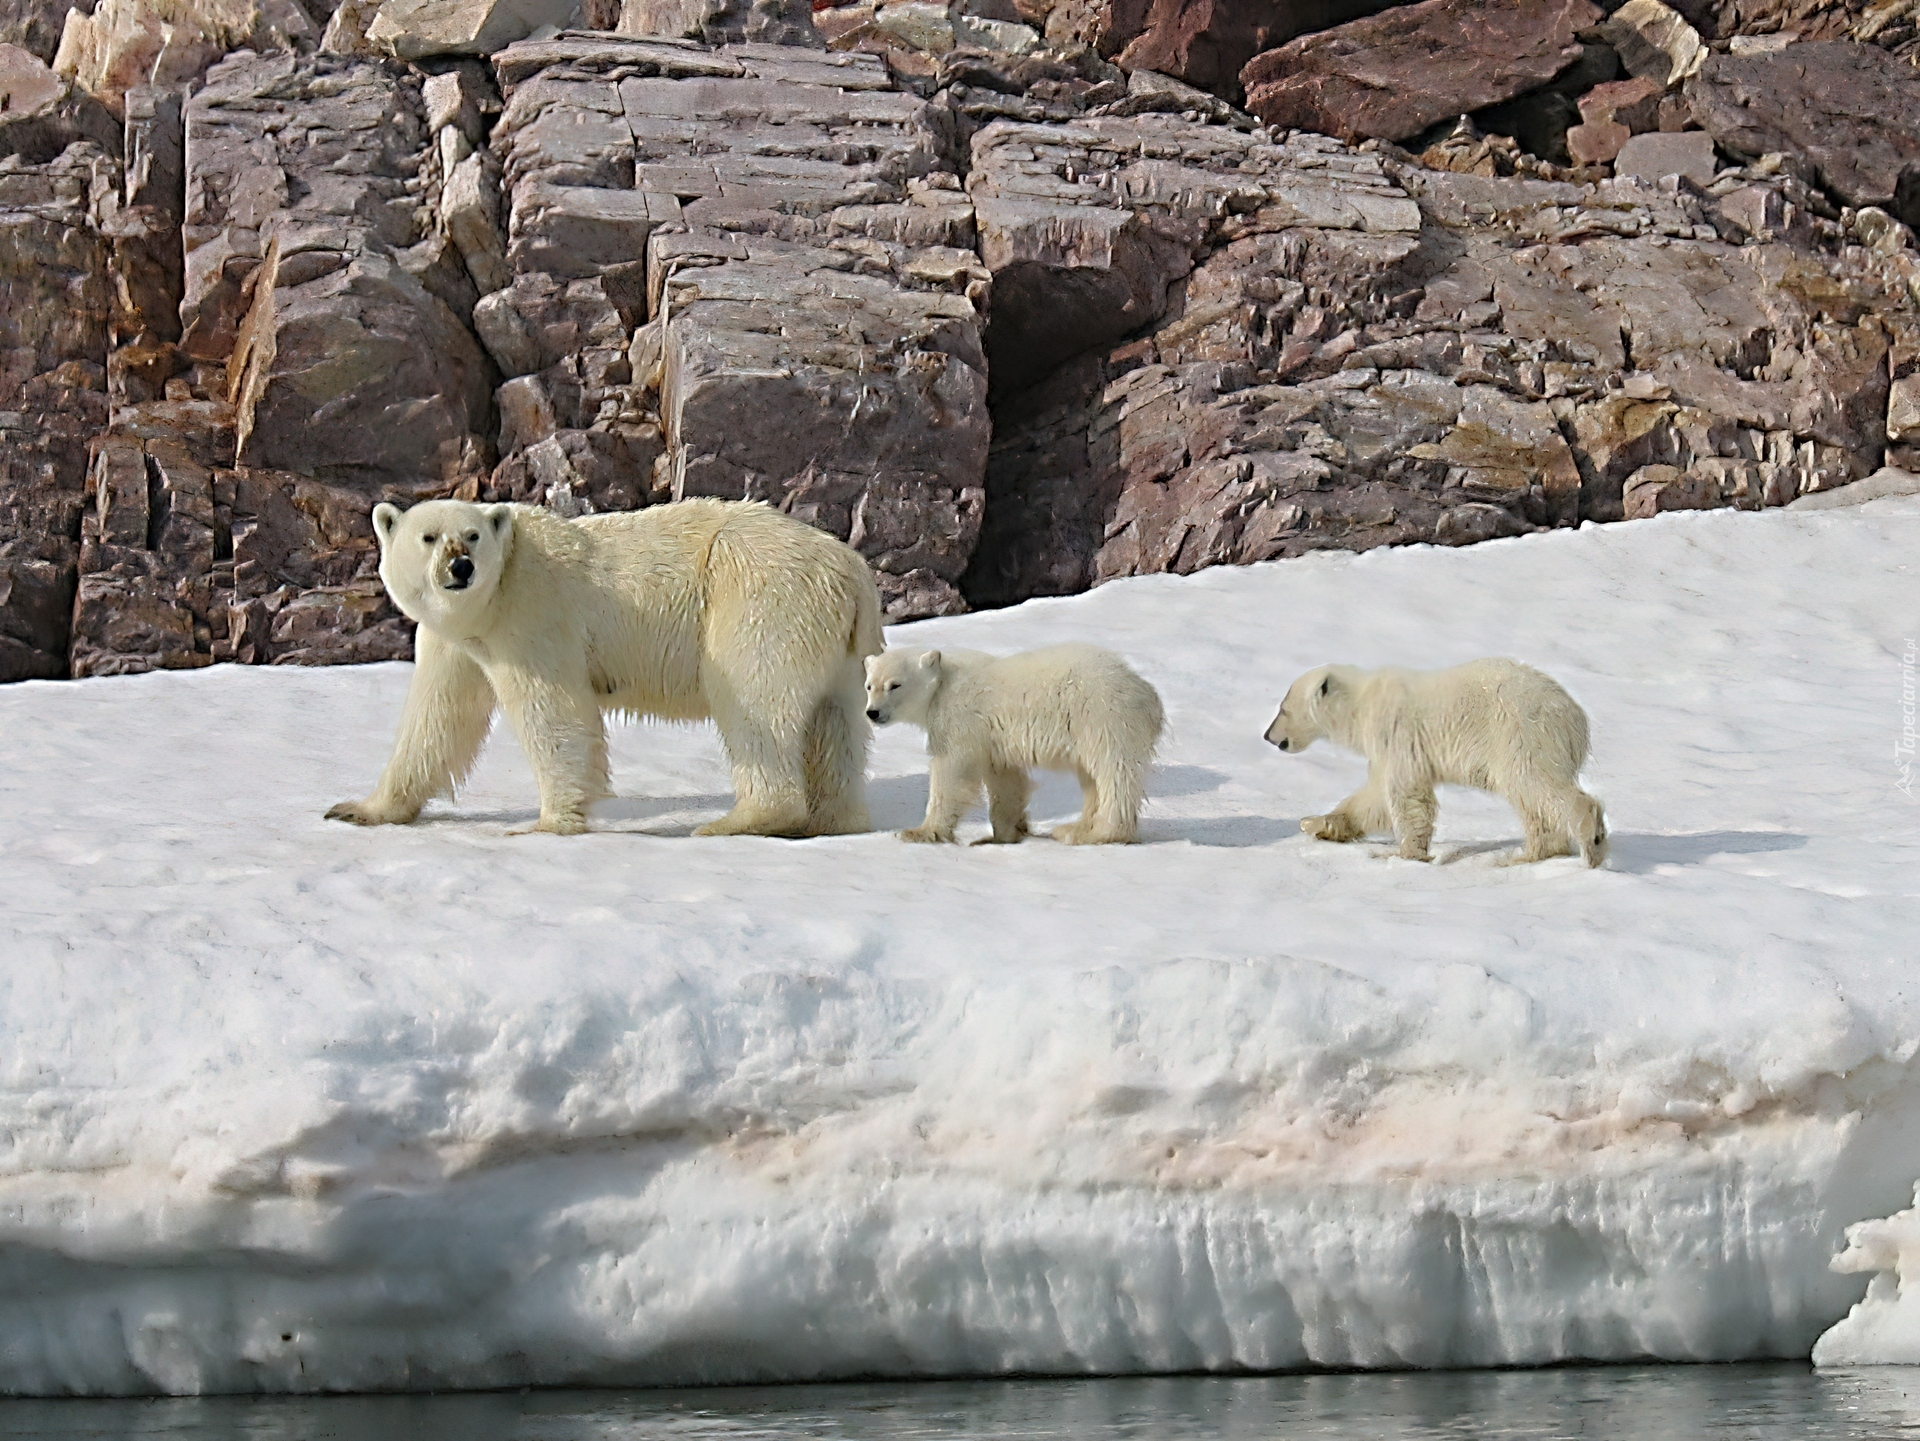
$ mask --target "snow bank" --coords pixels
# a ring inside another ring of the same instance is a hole
[[[616,733],[614,800],[584,838],[507,835],[535,815],[534,789],[510,736],[495,737],[471,790],[414,828],[361,831],[320,820],[326,805],[367,789],[387,748],[408,670],[212,671],[0,689],[0,1390],[35,1393],[482,1386],[978,1373],[1522,1363],[1578,1358],[1803,1356],[1860,1291],[1827,1268],[1847,1225],[1900,1207],[1920,1170],[1920,988],[1912,980],[1920,810],[1896,785],[1902,650],[1920,631],[1920,501],[1886,500],[1839,512],[1693,515],[1446,550],[1411,549],[1114,583],[1086,596],[908,628],[901,640],[1007,649],[1071,638],[1114,645],[1162,688],[1172,727],[1137,848],[925,849],[879,835],[798,843],[685,838],[729,799],[710,730],[645,726]],[[1486,653],[1538,663],[1587,705],[1615,847],[1608,868],[1500,866],[1520,828],[1498,801],[1444,794],[1433,866],[1305,840],[1296,825],[1356,784],[1360,763],[1327,747],[1287,758],[1259,740],[1288,679],[1320,660],[1445,665]],[[875,818],[890,828],[917,821],[925,790],[918,734],[890,730],[875,752]],[[1076,788],[1052,782],[1036,814],[1070,815]]]

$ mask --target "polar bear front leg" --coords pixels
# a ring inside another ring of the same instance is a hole
[[[970,763],[953,758],[936,756],[930,761],[928,809],[921,825],[898,833],[904,841],[924,843],[952,843],[958,823],[979,796],[982,775]]]
[[[467,776],[489,731],[496,695],[478,663],[424,626],[416,631],[414,671],[391,756],[374,791],[363,800],[338,803],[325,816],[361,825],[404,824],[413,821],[426,801],[455,787]]]
[[[586,831],[586,807],[607,792],[607,768],[604,726],[597,701],[584,675],[572,682],[523,670],[504,671],[495,678],[503,709],[521,742],[541,791],[540,817],[531,831],[567,835]]]
[[[1383,783],[1371,772],[1362,788],[1346,798],[1326,815],[1304,817],[1300,824],[1303,832],[1322,840],[1340,843],[1358,841],[1368,834],[1392,828],[1392,820]]]

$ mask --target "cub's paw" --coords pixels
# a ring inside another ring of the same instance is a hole
[[[1346,843],[1359,840],[1363,833],[1350,817],[1337,813],[1331,813],[1326,815],[1304,817],[1300,823],[1301,830],[1311,836],[1328,842]]]
[[[1430,862],[1432,858],[1429,850],[1425,847],[1416,847],[1406,844],[1401,844],[1394,853],[1400,859],[1419,862]]]
[[[950,843],[953,839],[952,833],[943,833],[934,828],[923,825],[898,832],[898,836],[901,840],[913,843],[932,844]]]
[[[414,819],[414,815],[380,808],[368,800],[340,802],[325,812],[325,819],[342,821],[361,826],[374,826],[388,824],[406,824]]]

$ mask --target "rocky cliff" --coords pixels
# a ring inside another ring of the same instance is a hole
[[[221,9],[210,0],[103,0],[86,12],[0,6],[0,678],[242,663],[320,663],[406,656],[411,634],[380,588],[370,507],[436,495],[531,501],[571,514],[709,495],[761,498],[847,539],[874,564],[892,619],[1004,604],[1131,574],[1417,541],[1451,544],[1679,508],[1775,505],[1920,458],[1920,93],[1914,3],[1470,1],[963,0],[805,9],[771,0],[296,5]]]

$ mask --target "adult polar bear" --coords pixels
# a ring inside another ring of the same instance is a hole
[[[866,562],[846,544],[762,504],[701,499],[570,521],[537,507],[430,500],[403,512],[382,503],[372,514],[382,549],[381,576],[398,607],[417,623],[416,667],[391,758],[370,797],[333,806],[327,817],[368,825],[411,822],[426,801],[460,783],[478,756],[497,699],[528,755],[542,794],[538,830],[569,835],[586,829],[585,808],[608,791],[603,712],[717,722],[733,771],[736,805],[698,834],[812,835],[868,830],[863,783],[868,743],[863,662],[883,649],[879,597]]]

